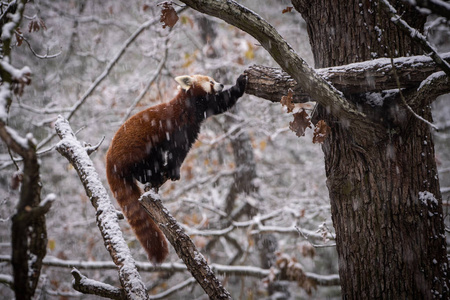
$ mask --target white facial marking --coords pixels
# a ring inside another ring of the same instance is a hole
[[[213,78],[209,77],[210,83],[210,84],[215,92],[217,93],[222,91],[223,89],[223,85],[215,81]]]
[[[202,89],[207,93],[211,93],[212,92],[211,90],[211,86],[210,82],[203,81],[201,84]]]
[[[220,92],[222,91],[224,86],[222,86],[224,85],[216,82],[214,84],[214,89],[216,92]]]

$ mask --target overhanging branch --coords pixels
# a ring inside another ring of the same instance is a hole
[[[375,60],[334,67],[317,69],[316,72],[335,87],[346,94],[352,94],[368,92],[375,92],[398,88],[391,62],[389,58],[380,58]],[[248,76],[248,81],[246,89],[246,93],[250,94],[275,102],[279,102],[282,96],[287,94],[288,88],[294,91],[293,102],[303,102],[314,101],[295,81],[290,75],[278,68],[274,68],[257,65],[253,65],[244,71]],[[440,69],[429,56],[413,56],[411,57],[394,58],[394,63],[400,84],[400,87],[407,89],[417,87],[432,74],[440,70]],[[440,89],[436,89],[431,92],[434,97],[450,92],[450,86],[445,90],[445,86]],[[450,62],[450,53],[446,53],[441,56],[448,62]]]

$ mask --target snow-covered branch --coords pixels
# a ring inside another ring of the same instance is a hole
[[[154,221],[158,225],[165,235],[176,251],[178,256],[182,259],[193,276],[211,299],[231,299],[231,295],[229,293],[223,286],[214,274],[203,256],[198,250],[192,241],[175,219],[162,204],[159,195],[151,191],[150,191],[143,194],[140,199],[142,206],[147,210]]]
[[[420,44],[425,53],[427,53],[434,61],[449,77],[450,75],[450,65],[438,54],[436,49],[428,42],[425,36],[420,33],[417,29],[413,28],[397,14],[397,10],[386,0],[380,0],[379,3],[386,13],[390,16],[390,20],[403,31],[407,33],[412,40]]]
[[[418,7],[428,9],[434,14],[439,15],[444,17],[448,20],[450,20],[450,3],[440,0],[403,0],[406,2],[411,3],[409,4],[420,6]]]
[[[120,289],[107,284],[90,279],[83,275],[76,269],[72,269],[71,273],[74,279],[72,283],[73,288],[78,291],[84,294],[92,294],[111,299],[118,299],[123,300],[127,299],[126,295],[123,289]]]
[[[374,92],[398,88],[390,58],[380,58],[374,60],[335,67],[316,69],[317,73],[339,90],[347,94]],[[287,73],[278,68],[274,68],[258,65],[254,65],[244,70],[248,77],[248,81],[246,89],[246,93],[254,95],[278,103],[283,95],[287,95],[287,91],[291,88],[294,92],[293,98],[294,102],[301,102],[314,101]],[[440,70],[434,61],[430,57],[421,55],[408,57],[394,58],[393,61],[401,88],[411,88],[419,86],[423,80],[435,72]],[[450,53],[446,53],[441,56],[445,61],[450,62]],[[447,92],[444,90],[439,90],[431,94],[435,97]],[[446,90],[450,91],[450,87]]]
[[[432,74],[423,81],[416,91],[410,91],[415,94],[410,99],[408,104],[414,109],[415,108],[422,103],[430,103],[435,100],[437,94],[441,94],[449,93],[450,91],[449,76],[442,71]]]
[[[76,170],[84,186],[87,195],[90,199],[92,204],[96,210],[97,224],[100,230],[106,246],[114,262],[117,266],[119,270],[119,278],[128,298],[132,299],[136,298],[143,299],[147,299],[147,294],[144,285],[136,268],[135,262],[123,237],[118,223],[118,219],[116,211],[109,199],[107,192],[102,183],[85,148],[76,138],[67,120],[59,116],[55,126],[56,131],[61,139],[56,148],[63,156],[67,158],[72,165]]]
[[[14,282],[13,276],[5,274],[0,274],[0,283],[8,285],[12,287]]]
[[[219,275],[230,276],[245,276],[259,278],[263,279],[272,274],[276,276],[280,272],[274,267],[271,269],[265,269],[257,267],[241,265],[234,265],[210,264],[210,268]],[[104,270],[113,269],[117,266],[113,262],[107,261],[85,261],[65,260],[54,257],[48,256],[43,260],[43,265],[50,267],[63,268],[73,268],[87,270]],[[137,261],[136,266],[140,272],[186,272],[187,268],[185,264],[177,263],[163,263],[159,265],[154,265],[148,262],[141,262]],[[329,275],[321,275],[314,273],[306,272],[307,277],[319,281],[318,285],[328,286],[339,285],[338,281],[339,279],[338,275],[333,274]],[[4,255],[0,255],[0,262],[10,262],[10,256]]]

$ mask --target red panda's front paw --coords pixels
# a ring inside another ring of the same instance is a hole
[[[239,89],[239,91],[243,94],[245,91],[246,86],[248,78],[247,79],[247,75],[243,74],[241,75],[240,75],[236,81],[236,85]]]

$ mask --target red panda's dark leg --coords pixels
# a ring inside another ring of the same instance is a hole
[[[247,78],[245,75],[241,75],[237,80],[235,85],[228,89],[218,93],[214,95],[207,95],[207,104],[208,106],[206,110],[206,116],[216,115],[224,112],[231,108],[236,102],[244,93],[246,88]]]

